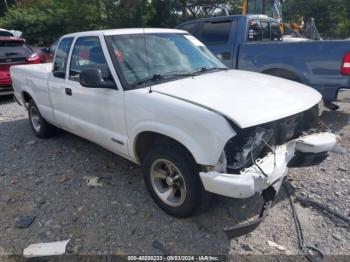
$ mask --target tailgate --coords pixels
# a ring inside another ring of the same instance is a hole
[[[0,37],[0,85],[11,85],[11,79],[9,71],[11,66],[25,64],[26,62],[26,58],[30,56],[33,52],[29,46],[25,44],[24,40],[15,38],[9,37],[4,38]]]

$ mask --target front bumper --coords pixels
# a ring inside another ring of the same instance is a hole
[[[220,195],[235,198],[248,198],[258,193],[260,193],[272,186],[276,192],[278,192],[284,179],[288,173],[288,164],[294,157],[296,152],[317,154],[329,152],[333,150],[337,147],[337,136],[328,132],[304,136],[280,146],[275,149],[275,154],[271,153],[269,155],[262,159],[257,160],[257,165],[254,165],[242,171],[240,175],[226,174],[213,171],[214,172],[201,172],[200,175],[203,185],[206,191]]]

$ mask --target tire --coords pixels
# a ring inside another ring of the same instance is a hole
[[[146,186],[150,194],[159,207],[164,210],[168,214],[178,218],[185,218],[194,214],[201,205],[202,201],[206,195],[199,177],[199,169],[189,153],[174,146],[164,145],[158,145],[145,156],[143,167],[144,178]],[[160,193],[169,192],[170,188],[173,190],[167,200],[165,194],[160,198]]]
[[[55,136],[57,133],[57,128],[50,124],[44,119],[40,113],[38,108],[33,100],[31,99],[28,104],[28,114],[30,123],[32,130],[37,137],[40,138],[44,139],[45,138],[49,138]]]

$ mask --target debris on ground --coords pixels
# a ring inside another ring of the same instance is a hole
[[[126,252],[120,249],[119,249],[113,254],[116,256],[125,256],[128,254],[124,253]]]
[[[4,248],[0,246],[0,257],[3,257],[8,255],[8,253],[7,255]]]
[[[103,181],[102,181],[100,177],[90,176],[84,176],[83,178],[85,181],[87,186],[94,187],[103,187],[107,184]]]
[[[34,202],[39,206],[41,206],[45,204],[46,202],[46,198],[40,197],[36,197],[38,198],[35,198]]]
[[[26,145],[29,146],[35,145],[37,142],[36,140],[31,140],[27,142]]]
[[[59,182],[62,183],[63,183],[71,179],[68,175],[64,175],[60,177]]]
[[[26,258],[45,257],[62,255],[66,253],[66,247],[70,240],[66,240],[64,241],[47,243],[43,243],[33,244],[24,249],[23,254],[24,257]]]
[[[162,243],[157,240],[155,240],[152,242],[152,246],[157,249],[160,250],[163,254],[163,255],[167,256],[171,254],[170,253],[165,247]]]
[[[241,247],[244,251],[250,252],[254,251],[253,247],[251,245],[247,244],[242,244]]]
[[[268,243],[269,246],[272,247],[276,248],[281,251],[287,251],[287,248],[278,244],[274,242],[269,240]]]
[[[36,217],[34,216],[19,216],[21,217],[17,217],[15,221],[15,227],[20,229],[24,229],[30,227],[31,225],[34,221]]]

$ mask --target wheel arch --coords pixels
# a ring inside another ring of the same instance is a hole
[[[187,153],[195,163],[197,161],[196,160],[193,154],[189,148],[182,143],[178,141],[178,140],[166,135],[153,131],[143,131],[137,135],[135,139],[133,148],[134,154],[136,158],[139,163],[142,163],[146,155],[152,147],[156,145],[157,144],[168,144],[177,148],[183,152]]]
[[[32,96],[26,91],[22,91],[21,95],[23,103],[23,106],[27,109],[28,109],[28,105],[29,101],[33,99],[34,100]]]
[[[302,77],[297,73],[292,70],[288,69],[280,68],[269,68],[271,69],[266,69],[263,71],[261,73],[274,76],[279,77],[297,82],[302,83],[304,83],[304,81]]]

